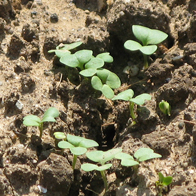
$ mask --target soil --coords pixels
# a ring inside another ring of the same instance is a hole
[[[169,196],[196,196],[196,190],[196,69],[196,7],[195,0],[119,0],[113,1],[91,0],[33,0],[0,0],[0,139],[0,195],[13,196],[27,195],[66,196],[86,196],[103,195],[104,186],[100,174],[95,172],[85,172],[80,169],[81,164],[88,161],[85,156],[79,156],[75,171],[71,170],[72,156],[69,151],[62,152],[56,145],[53,133],[59,131],[85,137],[96,141],[100,144],[99,150],[106,150],[116,147],[121,147],[123,151],[133,155],[136,150],[142,147],[149,147],[157,153],[161,154],[163,158],[142,162],[137,170],[132,167],[122,167],[117,160],[113,160],[113,167],[106,173],[110,188],[105,195],[128,196],[159,196],[159,191],[156,186],[159,172],[173,177],[173,182],[162,194]],[[153,98],[142,106],[137,108],[137,125],[131,126],[128,102],[118,101],[113,102],[103,97],[100,92],[94,90],[91,86],[90,82],[79,77],[78,70],[66,67],[53,54],[49,54],[47,50],[54,49],[61,43],[71,43],[82,40],[83,44],[78,49],[90,49],[96,55],[102,52],[110,52],[114,59],[113,64],[106,64],[105,67],[118,75],[122,82],[122,86],[114,92],[117,93],[129,88],[133,89],[135,94],[150,93]],[[143,59],[141,53],[126,51],[123,46],[125,41],[134,38],[131,28],[133,24],[141,25],[167,33],[168,37],[163,43],[159,45],[156,53],[150,56],[148,60],[150,65],[147,70],[143,70]],[[50,107],[56,107],[60,112],[60,116],[55,123],[45,123],[43,137],[39,139],[39,130],[35,127],[27,127],[23,125],[23,117],[29,114],[41,116]],[[170,117],[162,114],[157,105],[162,100],[168,101],[172,108]],[[130,66],[137,66],[140,70],[137,75],[132,76]]]

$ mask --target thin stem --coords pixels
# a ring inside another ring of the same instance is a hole
[[[147,55],[144,55],[143,53],[144,61],[144,69],[147,69],[148,68],[148,64]]]
[[[108,186],[106,177],[105,172],[106,171],[100,171],[101,173],[102,178],[104,182],[105,192],[108,190]]]
[[[77,155],[74,155],[73,160],[72,167],[74,171],[75,167],[77,159]]]
[[[42,138],[43,130],[43,122],[39,125],[40,137],[41,138]]]
[[[134,102],[130,102],[130,106],[129,104],[130,110],[130,114],[133,120],[137,118],[136,117],[134,111]]]

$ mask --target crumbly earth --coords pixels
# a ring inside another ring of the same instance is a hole
[[[195,0],[119,0],[113,1],[79,0],[6,0],[0,0],[0,140],[0,195],[21,196],[45,195],[50,196],[93,196],[98,194],[103,195],[104,186],[100,174],[95,172],[85,172],[80,169],[81,164],[88,161],[85,156],[80,156],[77,162],[75,171],[71,170],[72,156],[69,151],[62,151],[57,149],[53,133],[59,131],[93,139],[98,142],[102,151],[116,147],[121,147],[123,151],[133,155],[136,150],[142,147],[149,147],[163,156],[162,158],[141,163],[137,170],[130,167],[122,167],[117,160],[113,160],[113,166],[107,173],[107,178],[109,182],[109,191],[104,195],[129,196],[159,196],[159,191],[155,185],[158,178],[158,172],[162,172],[165,176],[173,176],[173,181],[169,188],[163,191],[163,195],[172,196],[196,196],[196,190],[196,97],[196,17],[195,13],[196,7]],[[114,92],[117,93],[129,88],[133,89],[136,95],[149,92],[152,96],[152,100],[148,101],[141,107],[137,108],[137,124],[132,126],[127,102],[119,101],[113,102],[105,98],[91,87],[90,82],[79,77],[78,70],[66,67],[53,54],[49,54],[47,50],[54,49],[61,43],[72,43],[80,40],[84,44],[77,49],[90,49],[96,55],[102,52],[109,52],[114,58],[113,64],[106,64],[105,67],[118,75],[122,82],[122,86]],[[124,42],[129,39],[135,39],[130,28],[135,24],[141,25],[166,32],[168,36],[167,40],[160,44],[156,54],[151,55],[148,60],[150,65],[147,70],[143,70],[143,58],[139,52],[132,53],[125,50],[123,46]],[[57,108],[60,112],[60,116],[55,123],[45,123],[43,137],[39,139],[39,130],[35,127],[24,127],[22,118],[30,113],[41,117],[50,106]],[[172,109],[170,118],[159,111],[158,104],[162,99],[169,102]],[[137,75],[132,76],[131,69],[134,65],[141,69]],[[122,70],[126,69],[126,73]]]

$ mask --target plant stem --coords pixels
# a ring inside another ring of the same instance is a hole
[[[73,160],[72,167],[74,171],[75,167],[77,159],[77,155],[74,155]]]
[[[134,102],[130,102],[129,109],[130,107],[130,114],[133,120],[137,119],[136,118],[134,111]]]
[[[40,134],[40,138],[42,138],[43,130],[43,122],[42,122],[39,127]]]
[[[144,61],[144,69],[147,69],[148,68],[148,64],[147,55],[144,55],[143,53]]]
[[[105,192],[108,190],[108,186],[106,177],[105,172],[106,171],[100,171],[102,176],[102,178],[104,182]]]

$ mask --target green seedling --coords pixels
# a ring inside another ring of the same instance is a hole
[[[66,44],[60,44],[60,45],[56,47],[57,48],[53,50],[49,50],[48,53],[52,53],[55,52],[56,56],[60,58],[67,54],[67,53],[70,54],[70,51],[68,50],[71,50],[81,45],[83,43],[81,42],[74,42],[76,43]]]
[[[134,108],[135,104],[138,105],[143,105],[146,99],[147,100],[151,100],[151,95],[146,93],[141,94],[135,97],[136,98],[132,98],[134,95],[134,91],[131,89],[127,89],[129,90],[126,90],[122,92],[115,96],[112,100],[121,100],[128,101],[130,102],[129,106],[130,110],[130,114],[133,120],[132,124],[133,126],[136,122],[135,123],[136,116],[134,112]]]
[[[164,175],[160,172],[157,174],[159,175],[159,179],[156,183],[156,185],[159,190],[159,196],[162,196],[163,194],[163,193],[164,188],[167,193],[168,189],[168,186],[172,183],[173,179],[173,177],[169,176],[164,177]]]
[[[98,69],[96,75],[91,78],[91,84],[93,88],[102,92],[105,97],[110,99],[114,97],[114,93],[113,89],[119,88],[121,84],[121,82],[118,76],[114,73],[106,69]]]
[[[166,101],[162,100],[159,104],[159,108],[163,114],[164,113],[166,115],[170,116],[171,114],[171,108],[170,104]]]
[[[67,134],[66,139],[68,141],[61,141],[58,143],[58,147],[64,149],[70,149],[71,153],[74,155],[73,159],[72,168],[75,169],[75,167],[77,159],[78,156],[86,153],[87,149],[89,148],[98,146],[98,143],[96,141],[84,138],[79,136],[75,136],[73,135]],[[55,137],[58,138],[63,139],[64,137],[58,133],[54,133]]]
[[[134,166],[139,164],[139,162],[141,162],[156,158],[160,158],[163,156],[159,155],[161,154],[155,153],[154,152],[152,149],[148,148],[142,148],[138,149],[134,154],[134,158],[135,157],[137,161],[135,161],[133,157],[130,155],[126,153],[120,152],[122,153],[118,153],[115,157],[116,159],[120,159],[121,161],[121,165],[126,166]]]
[[[43,131],[43,123],[46,122],[56,122],[55,118],[59,116],[59,111],[55,108],[54,107],[50,107],[44,114],[43,118],[41,120],[38,116],[34,115],[29,115],[24,117],[23,120],[23,124],[27,126],[35,126],[39,128],[40,134],[40,138],[42,137]]]
[[[106,192],[108,189],[108,185],[105,171],[111,167],[113,165],[110,163],[105,163],[109,161],[110,161],[115,158],[116,154],[120,153],[123,150],[119,148],[115,148],[117,149],[112,149],[104,152],[99,150],[97,151],[91,151],[86,153],[86,156],[91,160],[97,163],[98,164],[94,164],[88,163],[82,164],[81,168],[85,171],[87,172],[95,170],[98,171],[100,171],[104,184],[105,190]]]
[[[165,40],[168,36],[167,34],[159,30],[153,29],[148,28],[143,26],[138,25],[134,25],[133,24],[132,29],[134,36],[143,44],[141,44],[138,42],[131,40],[127,40],[124,45],[125,48],[129,50],[134,51],[140,50],[142,53],[144,57],[144,68],[146,69],[148,68],[148,64],[147,55],[152,55],[157,49],[157,44],[158,44]]]

